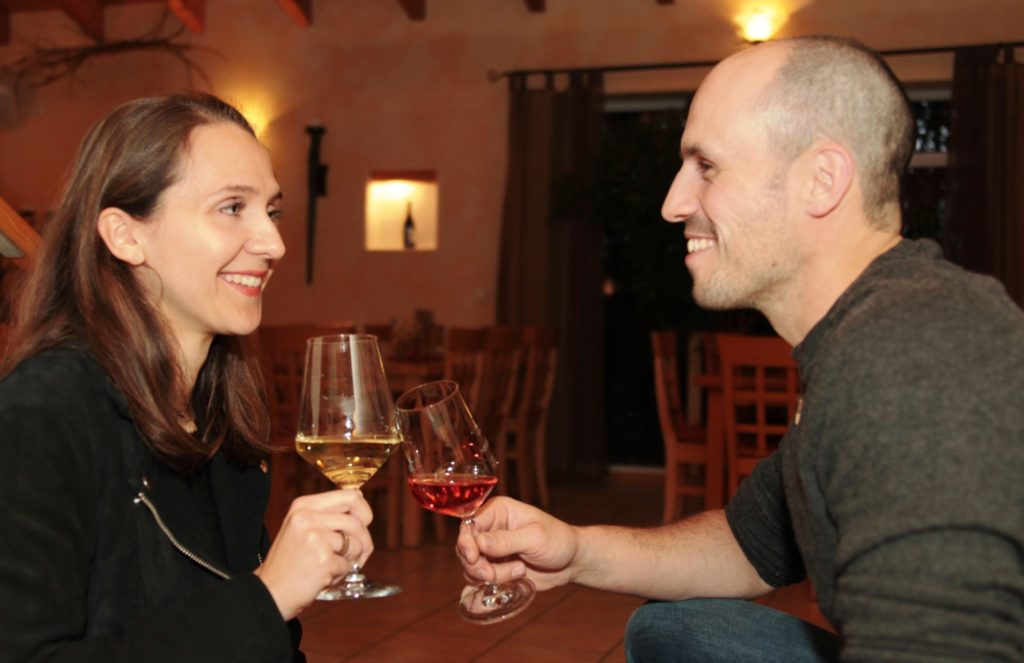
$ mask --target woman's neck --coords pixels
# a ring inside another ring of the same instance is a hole
[[[205,335],[189,336],[177,335],[178,365],[181,372],[181,383],[184,390],[183,398],[186,404],[190,403],[197,379],[199,373],[207,359],[213,339],[213,335]],[[194,422],[189,422],[193,431],[195,427]]]

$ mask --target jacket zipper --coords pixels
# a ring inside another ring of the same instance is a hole
[[[183,555],[207,571],[225,580],[231,580],[231,575],[204,560],[180,543],[164,522],[158,512],[155,506],[143,492],[139,492],[134,500],[136,504],[141,503],[145,505],[152,514],[158,526],[173,546]],[[262,563],[262,556],[258,554],[261,565]]]

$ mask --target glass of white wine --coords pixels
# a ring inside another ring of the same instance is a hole
[[[308,339],[299,411],[296,448],[300,456],[342,489],[357,490],[374,475],[400,443],[392,396],[386,377],[376,337],[369,335],[342,334]],[[317,598],[321,600],[337,600],[386,597],[401,592],[401,587],[377,584],[366,577],[356,564],[340,583],[321,592]]]

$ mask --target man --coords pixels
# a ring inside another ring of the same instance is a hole
[[[806,38],[764,44],[730,57],[710,72],[694,99],[681,144],[683,163],[662,208],[667,221],[684,223],[696,301],[709,308],[756,307],[794,348],[803,386],[802,412],[776,454],[762,462],[726,508],[659,528],[573,527],[512,499],[494,499],[476,517],[478,535],[462,530],[457,549],[468,575],[488,580],[527,576],[542,590],[570,582],[657,599],[636,611],[626,630],[628,660],[823,660],[1022,659],[1024,650],[1024,317],[993,279],[967,273],[942,259],[935,243],[900,239],[899,179],[912,151],[913,123],[906,99],[890,71],[876,55],[857,43],[831,38]],[[835,635],[745,600],[809,576]]]

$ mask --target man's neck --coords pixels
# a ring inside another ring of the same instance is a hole
[[[763,311],[778,334],[793,346],[798,345],[818,322],[824,317],[839,298],[876,258],[893,248],[901,239],[900,235],[892,232],[877,230],[866,230],[850,242],[832,243],[833,250],[817,250],[802,272],[800,282],[790,289],[788,300]]]

